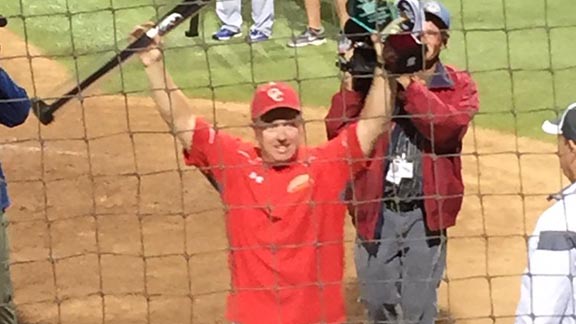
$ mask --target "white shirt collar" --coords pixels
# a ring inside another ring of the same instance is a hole
[[[575,195],[576,193],[576,182],[575,182],[566,187],[559,192],[557,193],[552,194],[547,197],[547,200],[551,200],[553,199],[557,201],[563,200],[565,196],[571,195]]]

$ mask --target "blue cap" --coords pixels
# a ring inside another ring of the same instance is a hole
[[[433,0],[423,2],[423,8],[425,13],[433,15],[439,19],[445,25],[446,29],[450,29],[450,13],[448,10],[441,2]]]

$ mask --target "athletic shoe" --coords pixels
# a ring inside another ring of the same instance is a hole
[[[251,30],[249,36],[248,34],[247,41],[250,43],[255,43],[265,41],[269,39],[271,37],[258,30]]]
[[[215,40],[224,41],[229,40],[232,38],[234,38],[242,36],[242,34],[240,31],[236,32],[226,28],[222,27],[221,27],[218,31],[211,36]]]
[[[351,40],[348,38],[341,32],[339,35],[338,44],[338,53],[340,54],[344,54],[351,48],[352,44]]]
[[[293,38],[287,45],[287,46],[292,48],[297,47],[302,47],[310,45],[314,45],[317,46],[326,43],[326,39],[324,33],[324,28],[318,29],[314,29],[309,27],[299,35]]]

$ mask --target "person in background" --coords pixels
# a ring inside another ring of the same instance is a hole
[[[241,10],[242,0],[216,0],[216,13],[222,24],[219,30],[211,36],[214,40],[224,41],[243,36],[242,35],[241,27],[242,29],[243,20]],[[249,28],[249,33],[246,39],[249,43],[254,43],[268,40],[271,36],[274,22],[274,0],[252,0],[252,17],[254,24]]]
[[[13,295],[9,263],[9,243],[7,227],[8,223],[5,213],[10,204],[10,200],[8,195],[6,179],[0,164],[0,324],[18,324],[15,309],[13,302]],[[10,128],[15,127],[25,122],[29,114],[31,103],[26,91],[15,82],[11,78],[7,72],[0,65],[0,124]],[[3,23],[0,27],[3,27],[7,24]]]
[[[305,0],[305,5],[308,23],[306,29],[300,34],[294,37],[287,45],[289,47],[302,47],[310,45],[321,45],[326,43],[325,31],[321,21],[321,0]],[[340,29],[343,30],[345,25],[349,18],[346,7],[347,0],[334,0],[336,11],[339,21]],[[341,34],[338,48],[341,53],[347,50],[350,44],[350,42]]]
[[[559,120],[551,121],[545,121],[542,126],[543,132],[557,136],[558,152],[562,172],[571,183],[558,193],[549,196],[547,200],[555,200],[555,203],[540,216],[532,234],[528,239],[528,263],[522,279],[521,290],[521,296],[517,307],[515,324],[521,324],[574,323],[575,315],[576,297],[574,290],[576,267],[576,103],[572,103],[565,111]]]
[[[400,74],[396,78],[398,89],[390,138],[381,137],[375,145],[369,168],[356,175],[346,197],[358,237],[355,249],[355,261],[360,289],[360,297],[366,308],[370,323],[408,323],[433,324],[437,313],[437,291],[446,265],[446,230],[455,224],[463,201],[464,187],[461,171],[462,140],[479,106],[477,87],[469,73],[444,64],[440,61],[440,53],[449,40],[450,13],[439,1],[422,1],[425,21],[420,39],[427,49],[424,59],[425,68],[415,73]],[[332,105],[326,117],[327,138],[335,138],[347,124],[361,113],[366,94],[364,90],[345,84],[344,88],[333,96]],[[358,85],[367,78],[353,81]]]

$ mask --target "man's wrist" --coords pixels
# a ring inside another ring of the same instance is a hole
[[[409,87],[413,80],[413,78],[409,75],[402,75],[396,78],[397,81],[404,89],[405,90]]]
[[[388,76],[388,72],[386,70],[384,66],[384,63],[377,62],[377,63],[374,69],[374,76],[377,77],[386,77]]]

